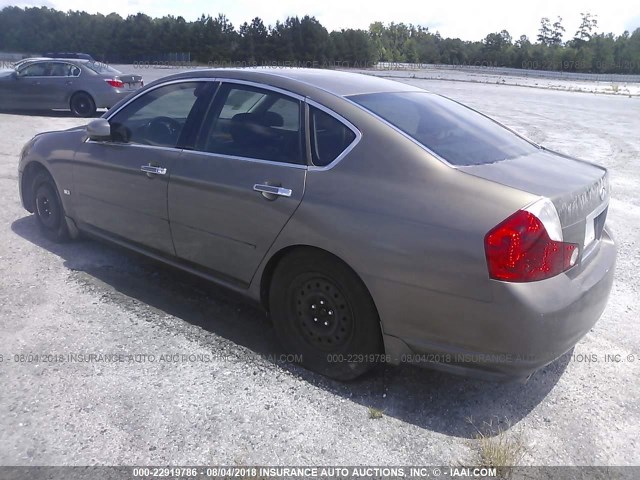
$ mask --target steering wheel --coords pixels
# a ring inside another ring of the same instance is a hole
[[[176,146],[182,127],[182,125],[177,121],[169,117],[164,116],[160,116],[153,119],[146,125],[145,138],[150,144],[158,146]]]

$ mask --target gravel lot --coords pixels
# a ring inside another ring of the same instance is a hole
[[[600,163],[611,169],[613,196],[607,221],[619,244],[617,275],[610,303],[598,325],[570,353],[533,376],[527,384],[493,384],[409,367],[383,368],[352,384],[335,383],[280,360],[272,328],[260,310],[213,286],[139,256],[90,240],[56,246],[39,235],[34,220],[19,206],[16,159],[23,144],[38,131],[67,128],[84,122],[64,114],[26,115],[0,113],[0,194],[6,205],[0,212],[0,356],[0,465],[174,464],[391,465],[467,463],[477,461],[476,427],[489,435],[503,431],[508,440],[525,442],[524,465],[640,465],[640,331],[638,327],[640,270],[640,98],[542,90],[503,85],[404,79],[473,106],[535,140],[557,150]],[[67,354],[123,354],[124,362],[68,360]],[[49,362],[28,355],[60,354],[65,361]],[[381,419],[369,419],[369,406],[385,411]],[[147,80],[164,72],[143,72]]]

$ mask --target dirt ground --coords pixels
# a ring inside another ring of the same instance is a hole
[[[534,375],[527,384],[498,384],[472,380],[411,367],[383,368],[349,385],[333,382],[281,360],[273,331],[262,312],[225,291],[134,254],[90,240],[60,245],[49,243],[38,232],[33,218],[20,207],[16,167],[21,146],[36,133],[85,123],[66,114],[27,115],[0,113],[0,232],[0,465],[176,464],[371,465],[458,464],[478,461],[477,429],[489,435],[499,434],[524,446],[523,465],[640,465],[640,331],[638,327],[640,270],[640,98],[544,90],[503,85],[403,79],[473,106],[550,148],[602,164],[611,170],[612,198],[607,222],[618,242],[619,256],[613,293],[603,317],[573,351]],[[126,361],[84,361],[92,354],[122,354]],[[370,419],[370,406],[382,411],[382,418]]]

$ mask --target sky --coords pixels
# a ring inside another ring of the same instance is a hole
[[[27,6],[46,6],[60,10],[82,10],[91,13],[107,13],[115,12],[123,16],[140,12],[155,17],[167,15],[182,16],[187,20],[194,20],[202,14],[214,16],[223,12],[236,27],[258,15],[268,25],[291,16],[311,15],[316,17],[329,31],[347,28],[366,28],[374,21],[404,23],[424,26],[433,32],[438,31],[444,37],[460,38],[464,40],[481,40],[488,34],[506,29],[515,40],[524,34],[535,41],[541,17],[549,17],[553,23],[558,15],[564,19],[562,23],[566,30],[564,41],[572,38],[580,22],[580,12],[588,12],[597,15],[599,26],[598,31],[619,35],[625,30],[632,31],[640,26],[640,2],[625,0],[609,4],[601,0],[566,0],[562,2],[545,0],[524,2],[515,0],[450,0],[435,2],[388,0],[384,1],[324,0],[311,2],[306,5],[298,0],[271,0],[265,1],[233,0],[114,0],[103,2],[81,0],[0,0],[0,8],[8,5]]]

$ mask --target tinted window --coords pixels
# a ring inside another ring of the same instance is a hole
[[[355,133],[336,118],[314,107],[310,107],[312,159],[314,165],[319,166],[326,166],[334,160],[354,141],[356,137]]]
[[[511,132],[497,123],[472,110],[446,98],[425,92],[410,92],[406,93],[382,93],[351,96],[352,100],[386,120],[431,150],[450,163],[456,165],[470,165],[491,163],[528,154],[537,151],[536,147]]]
[[[223,106],[219,115],[219,118],[226,119],[230,119],[237,114],[249,112],[258,102],[265,98],[266,94],[261,92],[241,89],[233,89],[228,93],[227,98]]]
[[[199,96],[207,91],[208,83],[189,82],[168,85],[150,91],[144,94],[118,112],[110,121],[114,141],[151,145],[172,147],[176,146],[195,103]]]
[[[206,122],[197,144],[197,150],[220,154],[289,163],[306,163],[302,148],[301,105],[298,100],[276,92],[242,85],[223,84],[217,93],[213,108]]]

